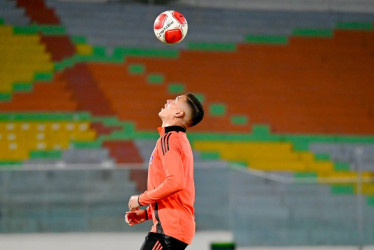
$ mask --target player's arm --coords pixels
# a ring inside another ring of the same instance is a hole
[[[181,156],[181,148],[178,141],[171,136],[170,137],[168,142],[168,146],[165,142],[165,154],[162,154],[161,157],[162,164],[165,172],[166,177],[164,181],[158,186],[155,189],[145,192],[139,196],[139,205],[147,205],[156,202],[161,199],[179,191],[183,189],[185,185],[184,176],[183,166]]]

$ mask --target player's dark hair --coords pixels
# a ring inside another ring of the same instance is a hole
[[[187,99],[187,103],[191,110],[191,113],[192,117],[190,123],[190,127],[194,126],[200,122],[203,119],[204,115],[204,111],[203,107],[201,103],[193,94],[189,93],[185,94],[185,95]]]

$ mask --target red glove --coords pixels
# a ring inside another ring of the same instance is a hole
[[[141,210],[137,209],[132,211],[126,212],[125,218],[127,223],[131,226],[145,222],[148,218],[147,219],[147,214],[146,210]]]

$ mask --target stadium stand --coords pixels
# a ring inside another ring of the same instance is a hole
[[[300,175],[309,173],[316,178],[321,183],[325,183],[324,178],[332,177],[339,178],[357,178],[357,169],[349,170],[349,164],[345,161],[335,164],[329,159],[329,155],[325,152],[322,154],[313,154],[309,152],[293,152],[291,143],[279,142],[222,142],[218,141],[210,142],[203,142],[195,141],[194,146],[195,149],[209,152],[218,152],[219,158],[233,162],[238,162],[248,166],[249,168],[257,170],[287,172],[295,173],[295,177],[300,177]],[[374,184],[365,184],[362,192],[366,195],[374,195]],[[362,178],[372,178],[374,173],[372,168],[362,173]],[[370,154],[365,154],[365,158]]]
[[[260,0],[254,0],[250,1],[244,0],[233,0],[229,1],[221,0],[200,0],[198,3],[199,7],[222,8],[226,9],[253,10],[253,9],[266,10],[275,11],[273,10],[298,11],[306,11],[335,12],[351,12],[374,13],[374,6],[371,1],[363,0],[350,1],[344,0],[329,1],[319,0],[306,0],[302,1],[286,0],[283,1],[273,0],[264,1]],[[181,0],[180,3],[193,6],[197,4],[188,0]]]
[[[341,144],[335,143],[312,143],[310,147],[311,151],[317,154],[324,154],[328,156],[332,161],[340,163],[349,163],[350,170],[355,171],[358,167],[354,157],[355,153],[356,145],[340,143]],[[372,162],[373,162],[374,152],[373,145],[369,144],[358,145],[363,149],[361,161],[362,161],[361,169],[365,171],[373,171],[374,169]]]
[[[197,10],[180,5],[180,11],[189,17],[190,30],[184,43],[167,48],[155,39],[150,25],[165,6],[150,6],[138,4],[65,2],[55,0],[19,1],[0,1],[0,150],[1,168],[31,169],[55,166],[93,166],[91,170],[60,171],[44,170],[30,174],[3,171],[0,175],[1,183],[12,183],[3,192],[1,204],[11,204],[0,212],[0,232],[127,230],[120,217],[124,197],[144,190],[146,174],[137,164],[147,163],[157,137],[154,129],[161,124],[157,115],[165,100],[186,92],[194,92],[202,102],[207,112],[204,122],[189,133],[198,165],[208,167],[196,170],[198,230],[234,230],[239,245],[335,244],[357,244],[357,234],[349,234],[355,222],[351,218],[344,220],[344,216],[355,213],[354,203],[357,184],[328,185],[324,178],[357,178],[361,170],[364,178],[373,178],[374,104],[372,96],[374,75],[373,70],[374,14],[350,13],[238,10],[206,8]],[[228,162],[241,165],[241,169],[259,170],[301,180],[305,178],[314,179],[318,186],[287,186],[229,170]],[[361,186],[365,199],[361,202],[368,222],[363,241],[372,244],[374,191],[373,183]],[[363,148],[361,169],[357,168],[355,152],[359,148]],[[43,197],[27,198],[30,183],[36,183],[30,193],[41,192]],[[221,216],[221,212],[232,213],[235,226]],[[271,242],[268,235],[281,226],[284,234],[273,234]],[[113,168],[124,163],[140,169]],[[112,170],[97,170],[97,166],[112,167]],[[41,200],[46,202],[39,213],[38,206]],[[67,200],[71,200],[76,206],[69,209]],[[211,210],[212,203],[222,210]],[[316,210],[311,209],[311,204],[319,204]],[[224,203],[228,198],[235,206]],[[331,224],[325,222],[325,218],[332,218]],[[62,221],[65,216],[72,216],[68,221]]]
[[[53,64],[50,60],[50,56],[44,52],[43,44],[40,44],[40,37],[36,35],[31,35],[29,36],[13,34],[13,27],[4,25],[0,29],[1,37],[2,41],[1,46],[2,59],[1,76],[2,82],[0,92],[1,90],[2,99],[8,99],[11,92],[15,89],[20,89],[21,90],[29,88],[28,83],[32,81],[36,72],[51,72],[53,69]]]
[[[38,152],[32,153],[38,150],[44,151],[64,149],[68,147],[69,140],[88,141],[95,139],[95,132],[89,129],[88,123],[82,122],[27,122],[5,122],[0,125],[1,137],[4,141],[1,145],[6,145],[8,142],[8,147],[2,148],[1,159],[7,161],[21,161],[25,160],[29,157],[39,157]]]

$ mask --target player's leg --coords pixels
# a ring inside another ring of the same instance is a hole
[[[179,240],[169,236],[166,236],[165,234],[164,238],[165,246],[166,246],[168,250],[183,250],[189,245]]]
[[[140,250],[163,250],[167,249],[164,244],[164,240],[162,236],[162,235],[150,232],[145,238],[145,240]]]
[[[161,234],[155,233],[150,232],[146,237],[144,242],[140,250],[183,250],[189,245],[185,243],[172,237]]]

